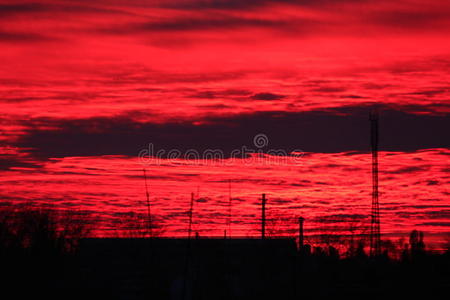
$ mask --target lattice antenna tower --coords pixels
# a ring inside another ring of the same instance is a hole
[[[370,112],[371,134],[371,143],[372,165],[372,198],[371,217],[370,240],[370,256],[374,257],[381,254],[381,245],[380,222],[379,202],[379,198],[378,157],[378,139],[379,135],[378,128],[378,122],[379,120],[378,111],[375,109]]]

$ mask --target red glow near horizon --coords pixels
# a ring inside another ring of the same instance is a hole
[[[231,183],[233,220],[232,234],[239,236],[258,235],[259,213],[259,199],[263,190],[268,196],[268,217],[276,222],[277,234],[292,235],[296,232],[296,218],[300,215],[307,216],[309,235],[324,233],[330,224],[336,226],[335,231],[346,233],[349,222],[356,222],[367,225],[371,191],[369,154],[325,154],[317,153],[308,155],[300,160],[272,158],[258,159],[230,159],[223,161],[156,160],[144,164],[135,158],[116,156],[88,157],[76,157],[50,160],[43,168],[33,171],[17,168],[2,179],[3,193],[6,203],[33,201],[35,205],[88,212],[102,218],[103,225],[98,223],[96,233],[105,236],[119,234],[121,218],[134,213],[145,217],[146,209],[144,183],[142,167],[147,167],[153,215],[164,226],[166,235],[173,236],[185,235],[187,223],[186,216],[191,192],[197,193],[194,216],[194,230],[203,235],[222,235],[228,219],[228,179]],[[380,160],[382,231],[385,235],[397,236],[409,231],[411,227],[427,231],[432,240],[446,230],[450,205],[446,200],[446,190],[438,188],[441,182],[448,180],[445,169],[448,165],[445,159],[450,153],[446,148],[407,153],[381,152]],[[323,218],[331,222],[321,225]],[[353,174],[350,178],[348,172]]]
[[[39,155],[39,144],[49,143],[39,135],[71,129],[77,138],[88,133],[115,136],[112,128],[133,135],[133,129],[150,123],[161,127],[177,124],[223,126],[223,118],[251,117],[261,113],[305,113],[326,112],[331,115],[348,114],[345,109],[366,107],[376,104],[416,116],[447,117],[450,112],[449,3],[445,1],[322,1],[210,1],[192,0],[160,1],[41,1],[37,3],[22,1],[0,1],[0,41],[2,65],[0,69],[0,169],[2,188],[0,194],[4,207],[31,201],[64,209],[75,209],[91,213],[102,218],[96,234],[105,236],[130,212],[145,213],[142,166],[134,155],[99,155],[85,143],[66,155]],[[322,232],[324,224],[340,225],[333,217],[366,223],[370,200],[370,159],[368,154],[329,153],[325,150],[305,155],[300,165],[290,164],[287,157],[283,164],[248,163],[244,160],[224,159],[212,165],[183,160],[148,165],[150,190],[156,216],[163,220],[167,235],[184,235],[189,195],[200,186],[199,200],[195,213],[195,230],[205,235],[222,235],[227,210],[228,180],[232,180],[233,210],[233,233],[240,235],[256,235],[257,201],[262,192],[268,193],[271,218],[284,221],[277,225],[285,236],[296,231],[292,221],[301,214],[307,217],[310,234]],[[438,242],[449,233],[449,149],[438,146],[407,152],[397,151],[380,153],[380,174],[382,233],[386,236],[401,236],[414,229],[421,229]],[[121,150],[111,149],[111,154],[118,154]],[[142,139],[142,146],[153,141]]]

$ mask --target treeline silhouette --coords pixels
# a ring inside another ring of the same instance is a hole
[[[74,212],[66,212],[54,209],[47,209],[36,207],[31,204],[26,204],[20,207],[12,207],[0,209],[0,261],[3,278],[1,282],[3,288],[1,292],[10,299],[20,299],[31,295],[35,296],[41,295],[47,298],[66,298],[67,292],[76,288],[76,279],[79,275],[79,268],[78,253],[80,240],[88,235],[90,228],[83,221],[83,216],[78,215]]]
[[[124,223],[124,228],[129,231],[118,238],[87,238],[93,227],[86,225],[85,216],[72,212],[38,208],[30,205],[19,208],[5,208],[0,211],[0,261],[3,274],[2,293],[15,295],[11,299],[29,296],[56,299],[100,298],[105,299],[307,299],[343,298],[416,297],[429,297],[435,294],[447,294],[450,287],[450,244],[441,252],[427,251],[423,232],[412,230],[407,242],[397,244],[394,256],[391,243],[384,243],[383,255],[375,257],[368,256],[364,237],[321,237],[321,246],[306,244],[299,248],[293,238],[279,238],[272,236],[264,240],[253,238],[195,238],[191,239],[147,238],[145,234],[145,224],[134,215]],[[343,248],[338,246],[343,240],[347,246]]]

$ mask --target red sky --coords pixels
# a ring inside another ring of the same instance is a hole
[[[205,234],[221,234],[227,211],[224,202],[228,196],[228,180],[232,181],[236,229],[241,234],[254,234],[258,196],[267,192],[274,219],[281,216],[292,220],[299,215],[305,215],[311,233],[321,232],[323,224],[341,225],[336,219],[365,220],[370,208],[370,170],[368,112],[375,103],[381,110],[380,162],[382,233],[399,236],[417,228],[441,238],[450,232],[449,174],[450,50],[450,3],[446,1],[293,0],[275,1],[266,0],[242,1],[235,0],[101,1],[0,1],[0,170],[2,185],[0,196],[5,205],[34,201],[96,214],[105,221],[101,228],[110,228],[128,212],[145,212],[142,166],[137,154],[151,143],[158,150],[221,149],[225,158],[213,166],[181,159],[147,163],[155,213],[165,221],[168,235],[183,234],[190,193],[200,187],[196,229]],[[288,153],[296,149],[304,151],[300,164],[290,163],[288,156],[282,163],[274,164],[227,158],[232,150],[253,146],[253,136],[265,133],[270,143],[261,150],[282,149]]]

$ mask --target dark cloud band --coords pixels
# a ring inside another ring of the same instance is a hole
[[[18,140],[16,146],[33,149],[34,153],[43,157],[89,156],[115,154],[136,156],[139,151],[151,143],[155,151],[176,149],[183,152],[192,149],[203,151],[210,149],[219,149],[226,154],[246,146],[253,146],[252,140],[255,135],[262,133],[268,137],[268,146],[263,151],[273,149],[282,149],[287,152],[300,149],[306,152],[316,152],[331,153],[351,151],[369,151],[369,109],[364,107],[348,107],[333,111],[317,111],[297,113],[281,112],[267,112],[219,117],[203,120],[200,124],[193,121],[186,121],[163,123],[140,123],[132,119],[132,115],[115,118],[99,118],[72,120],[41,119]],[[385,109],[382,113],[380,123],[380,150],[391,151],[410,151],[429,148],[450,148],[450,118],[446,115],[411,114],[391,109]],[[39,129],[39,124],[53,130]]]

